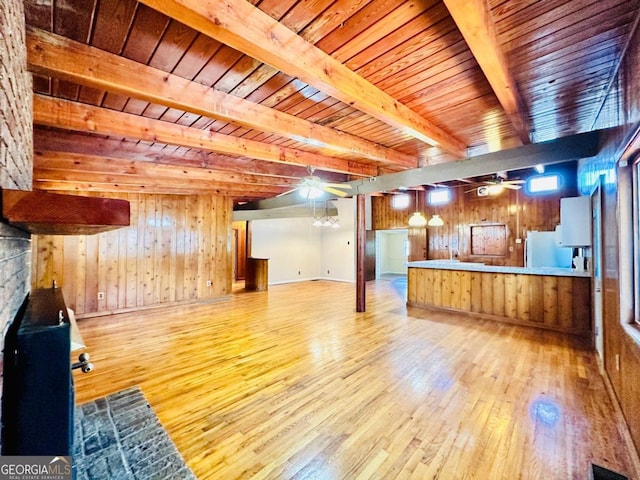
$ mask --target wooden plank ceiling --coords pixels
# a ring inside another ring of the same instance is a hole
[[[640,7],[640,0],[443,0],[253,0],[25,0],[28,62],[34,77],[34,188],[46,190],[118,191],[186,194],[217,193],[242,201],[273,197],[295,187],[311,168],[326,181],[338,182],[421,167],[589,131],[593,126]]]

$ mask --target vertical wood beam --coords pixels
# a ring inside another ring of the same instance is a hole
[[[365,265],[366,249],[365,196],[363,193],[356,195],[356,291],[356,312],[366,312],[366,278]]]

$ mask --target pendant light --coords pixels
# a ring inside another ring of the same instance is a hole
[[[427,224],[428,226],[435,227],[443,226],[444,222],[442,218],[438,214],[434,214]]]
[[[419,201],[418,192],[416,189],[416,210],[409,219],[408,223],[410,227],[425,227],[427,224],[427,220],[419,210]]]

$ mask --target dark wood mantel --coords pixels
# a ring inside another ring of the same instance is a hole
[[[130,225],[130,206],[127,200],[59,194],[37,191],[2,190],[2,217],[4,221],[31,234],[50,235],[80,235],[93,234]]]

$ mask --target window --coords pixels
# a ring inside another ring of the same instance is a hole
[[[439,188],[434,190],[430,190],[428,194],[428,203],[431,205],[445,204],[449,202],[451,198],[451,194],[449,188]]]
[[[397,194],[392,197],[391,201],[391,205],[393,209],[400,210],[404,210],[409,206],[410,202],[410,196],[407,194]]]
[[[541,193],[550,193],[559,190],[560,186],[560,177],[556,173],[551,175],[546,175],[536,176],[532,177],[527,180],[526,189],[528,193],[536,194]]]

